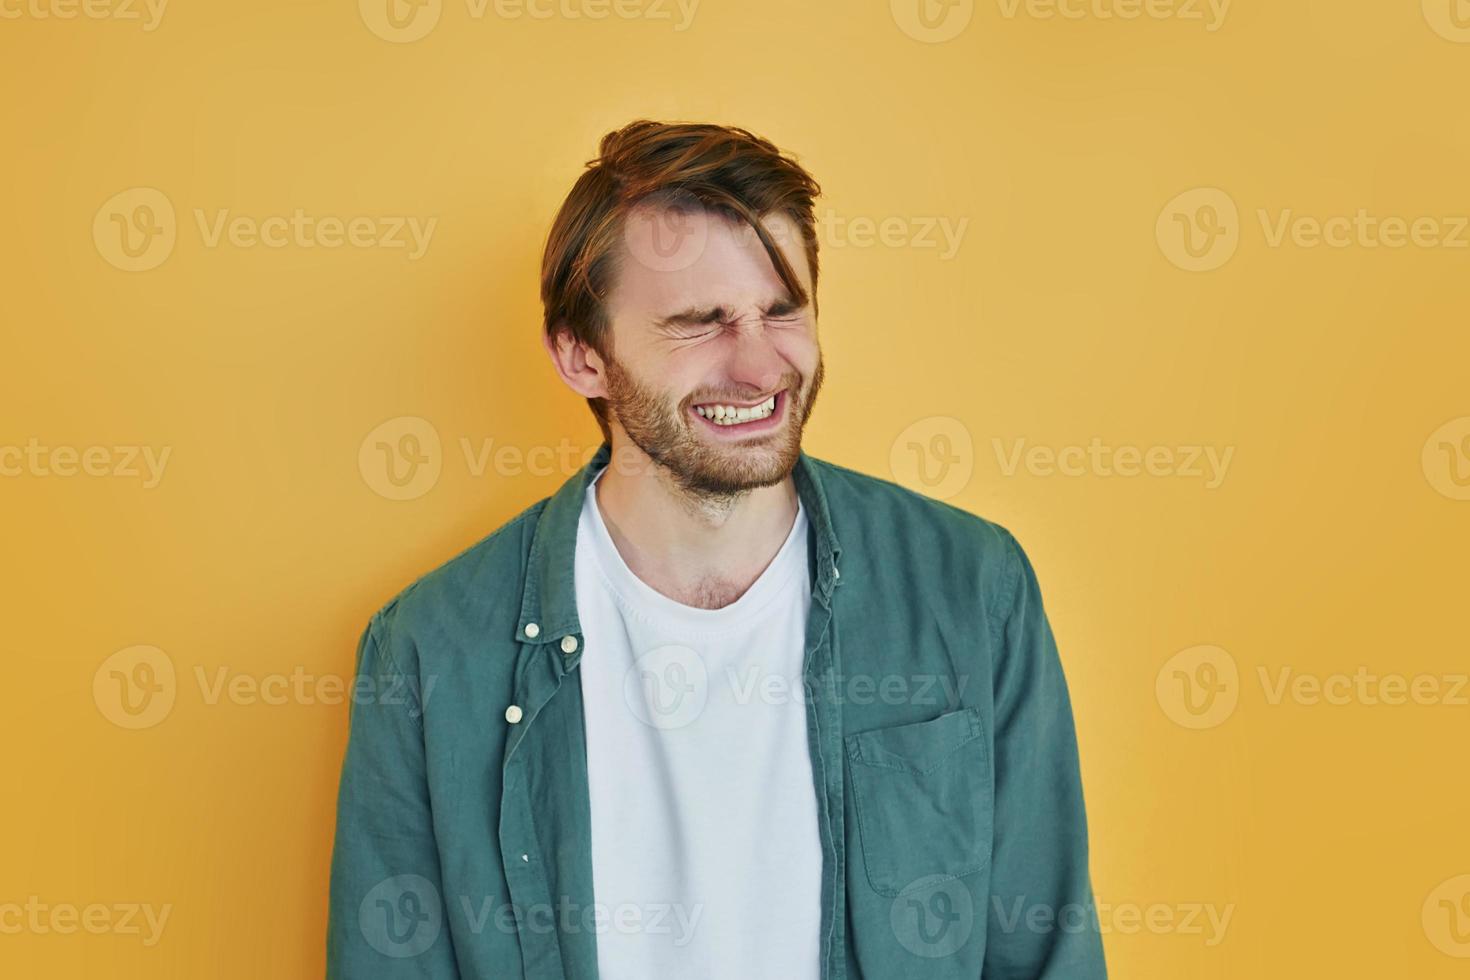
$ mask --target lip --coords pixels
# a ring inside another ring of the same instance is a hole
[[[693,403],[688,409],[688,413],[698,424],[718,438],[734,441],[770,432],[780,427],[784,422],[788,397],[788,392],[784,389],[776,393],[776,401],[773,411],[767,418],[757,421],[728,426],[719,425],[696,412]]]

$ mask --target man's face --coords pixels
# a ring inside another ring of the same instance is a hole
[[[606,365],[607,399],[614,421],[649,458],[669,471],[684,489],[705,494],[727,494],[779,483],[796,464],[803,428],[813,408],[823,373],[815,320],[810,306],[794,307],[754,229],[706,212],[644,209],[631,214],[626,225],[615,286],[607,301],[612,343]],[[796,224],[783,214],[773,214],[764,222],[811,297],[810,273]]]

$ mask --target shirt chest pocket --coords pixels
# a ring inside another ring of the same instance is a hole
[[[965,708],[930,720],[858,733],[845,738],[850,788],[856,810],[867,878],[877,893],[893,898],[922,878],[928,884],[973,873],[984,867],[990,859],[993,827],[993,784],[986,741],[978,709]]]

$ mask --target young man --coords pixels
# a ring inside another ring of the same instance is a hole
[[[1106,975],[1088,871],[1087,832],[1068,692],[1031,565],[1005,529],[891,483],[807,456],[800,442],[824,376],[817,327],[816,182],[770,143],[738,128],[639,121],[609,135],[558,213],[543,260],[544,342],[561,380],[590,402],[606,441],[562,488],[403,592],[372,618],[358,652],[359,689],[382,693],[355,703],[341,785],[331,887],[327,972],[334,977],[805,980],[943,978],[1090,980]]]

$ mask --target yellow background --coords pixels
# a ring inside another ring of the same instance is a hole
[[[1105,936],[1115,977],[1464,977],[1470,952],[1435,916],[1465,894],[1470,855],[1466,704],[1272,702],[1259,674],[1436,676],[1465,674],[1469,511],[1431,434],[1470,413],[1467,248],[1273,245],[1259,215],[1435,217],[1447,235],[1469,208],[1470,133],[1463,115],[1470,49],[1445,2],[1235,2],[1222,23],[1160,15],[1123,19],[1103,0],[1074,20],[1000,0],[955,6],[952,38],[926,40],[904,3],[703,0],[685,30],[673,19],[503,16],[449,0],[420,40],[388,40],[372,2],[171,3],[152,31],[129,19],[51,16],[66,0],[4,0],[0,27],[2,446],[146,446],[171,452],[158,485],[125,474],[58,476],[29,465],[1,479],[5,764],[0,903],[171,905],[156,945],[129,934],[0,934],[0,973],[8,977],[308,977],[322,972],[326,885],[346,706],[309,692],[277,704],[206,694],[217,678],[347,677],[360,628],[396,590],[559,486],[570,466],[527,474],[514,460],[537,447],[595,448],[598,434],[582,402],[558,384],[538,343],[537,262],[550,217],[604,132],[638,116],[743,124],[796,153],[825,187],[821,326],[829,377],[806,441],[810,453],[926,489],[900,462],[911,442],[942,449],[958,476],[936,493],[1013,529],[1037,565],[1074,694],[1100,903],[1175,922]],[[194,214],[264,217],[438,218],[429,248],[209,245]],[[1186,474],[1125,477],[1002,466],[1012,446],[1087,446],[1234,448],[1218,487]],[[106,659],[138,645],[160,649],[177,671],[171,711],[135,731],[115,723],[94,683]],[[359,452],[376,426],[405,417],[425,419],[441,441],[438,482],[413,500],[389,500]],[[132,188],[155,188],[176,210],[174,250],[152,270],[123,271],[106,255],[107,201]],[[1234,711],[1204,729],[1178,723],[1160,673],[1177,653],[1216,645],[1238,666]],[[1197,188],[1218,188],[1238,207],[1237,249],[1218,269],[1182,270],[1166,204]],[[926,220],[969,223],[953,256],[921,243]],[[1232,912],[1222,942],[1182,922],[1194,904]],[[839,230],[894,218],[886,244]],[[477,471],[464,446],[511,450]]]

